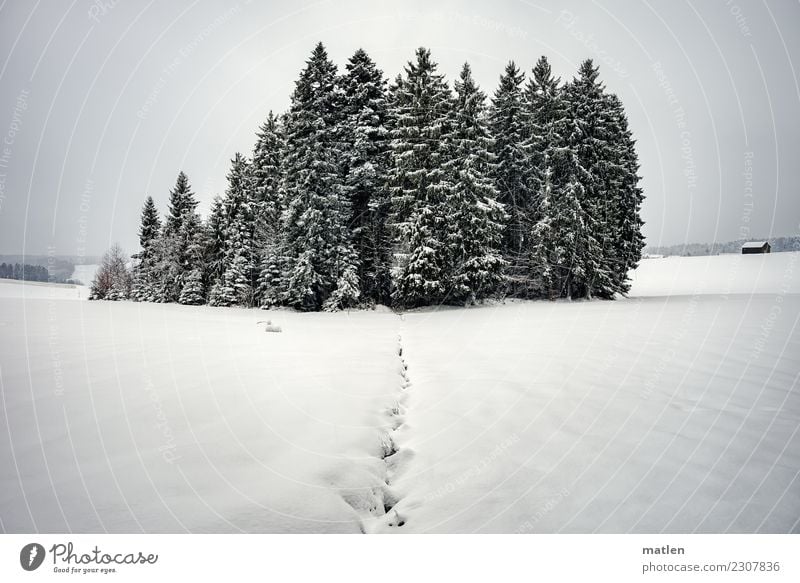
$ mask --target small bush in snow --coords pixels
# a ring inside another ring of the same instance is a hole
[[[115,301],[128,299],[130,295],[132,282],[130,273],[127,267],[127,258],[119,245],[115,244],[104,255],[99,268],[92,283],[89,299],[94,300],[108,300]]]

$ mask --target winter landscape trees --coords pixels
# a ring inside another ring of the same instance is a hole
[[[296,84],[286,122],[286,145],[283,163],[283,192],[287,205],[283,220],[283,238],[287,267],[284,274],[285,303],[301,310],[318,310],[322,308],[352,307],[361,296],[357,277],[358,261],[353,244],[352,232],[348,228],[352,207],[345,191],[343,161],[344,101],[336,66],[330,61],[321,42],[316,47]]]
[[[564,83],[553,75],[546,57],[539,59],[529,78],[511,61],[489,103],[466,63],[451,88],[428,49],[421,48],[391,84],[365,50],[357,50],[340,73],[321,43],[316,46],[296,82],[287,113],[270,114],[259,129],[251,159],[237,152],[233,159],[224,196],[216,198],[205,221],[196,213],[197,201],[186,175],[179,173],[163,225],[151,197],[146,200],[141,216],[140,251],[134,255],[132,300],[269,307],[283,305],[306,311],[333,310],[378,304],[409,307],[443,303],[461,305],[493,297],[549,298],[613,297],[628,290],[627,272],[638,263],[643,246],[637,154],[621,100],[606,90],[591,59],[582,63],[575,79]]]
[[[7,263],[4,262],[0,264],[0,278],[7,279],[46,282],[50,280],[48,269],[44,266],[15,263]]]

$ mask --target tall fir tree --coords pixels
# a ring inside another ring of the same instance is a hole
[[[575,177],[582,185],[581,207],[585,210],[587,246],[595,250],[591,262],[587,264],[573,286],[574,294],[585,297],[595,296],[609,298],[619,291],[614,273],[617,266],[614,244],[617,209],[617,195],[615,181],[616,170],[612,168],[615,159],[614,144],[611,138],[610,115],[607,96],[596,67],[590,58],[581,63],[577,77],[565,86],[565,96],[571,116],[568,141],[576,159]]]
[[[286,121],[286,148],[283,189],[287,198],[287,208],[284,216],[285,250],[287,259],[286,302],[299,310],[337,309],[349,307],[358,301],[360,290],[352,288],[352,282],[358,268],[357,257],[347,226],[351,215],[350,205],[343,184],[341,162],[344,154],[341,141],[342,99],[336,67],[330,60],[323,45],[318,43],[296,83]],[[336,302],[328,301],[334,295]]]
[[[551,152],[547,152],[543,159],[543,170],[538,186],[536,212],[531,231],[531,243],[528,249],[527,265],[528,281],[527,297],[540,297],[550,299],[555,299],[561,295],[560,286],[560,278],[561,270],[556,258],[565,255],[558,250],[560,235],[557,231],[558,226],[556,214],[559,208],[553,204],[560,201],[554,200],[553,183],[553,168],[550,162]]]
[[[512,60],[506,66],[493,97],[489,113],[489,127],[494,140],[493,152],[496,160],[493,175],[499,194],[498,201],[504,205],[508,218],[503,237],[502,253],[507,265],[508,290],[511,295],[518,295],[526,285],[523,245],[530,228],[526,213],[530,206],[530,193],[528,183],[531,162],[525,149],[526,130],[523,103],[523,91],[524,75]]]
[[[141,222],[139,232],[139,241],[141,250],[132,258],[136,261],[133,269],[131,298],[137,301],[156,301],[158,297],[158,277],[157,268],[159,261],[158,255],[159,247],[159,239],[161,235],[161,221],[152,196],[147,196],[141,214]]]
[[[197,255],[198,245],[201,237],[199,217],[196,212],[197,201],[185,173],[181,171],[177,178],[175,186],[170,192],[168,213],[163,229],[160,258],[158,270],[160,282],[159,299],[165,302],[173,302],[179,299],[186,275],[197,267],[197,263],[200,259]]]
[[[205,264],[204,257],[204,231],[201,218],[198,213],[192,211],[187,213],[181,226],[179,238],[182,246],[185,250],[185,258],[182,265],[183,271],[181,290],[177,300],[180,304],[197,305],[205,303],[205,289],[202,284],[204,279]]]
[[[606,185],[613,193],[614,204],[612,242],[614,292],[626,294],[630,288],[628,272],[638,266],[644,246],[644,238],[641,231],[643,224],[641,216],[641,207],[643,200],[643,193],[639,183],[639,164],[635,144],[622,103],[615,94],[606,95],[610,145],[608,167],[610,175]]]
[[[551,140],[544,154],[545,171],[539,194],[537,221],[533,227],[534,243],[531,248],[531,285],[535,287],[539,296],[551,299],[583,297],[586,293],[586,282],[597,269],[599,250],[593,234],[592,216],[586,210],[587,199],[584,185],[578,177],[581,173],[574,151],[563,138]]]
[[[354,249],[358,256],[358,281],[363,300],[385,304],[390,302],[390,276],[391,246],[386,226],[389,210],[389,200],[386,185],[389,159],[388,110],[385,79],[382,72],[363,49],[358,49],[348,62],[341,82],[344,95],[344,117],[342,121],[342,141],[345,152],[344,186],[351,208],[349,227],[352,233]]]
[[[225,231],[227,221],[223,201],[218,195],[213,198],[207,220],[203,223],[203,239],[204,285],[205,289],[212,290],[224,273]]]
[[[448,234],[447,199],[450,188],[444,166],[448,159],[448,145],[445,140],[451,119],[452,95],[443,75],[439,73],[428,49],[420,48],[416,50],[416,59],[405,66],[405,75],[392,87],[392,130],[392,164],[389,174],[391,205],[391,220],[395,241],[393,274],[395,303],[408,307],[443,302],[449,291],[450,258],[448,254]]]
[[[591,223],[583,205],[586,199],[583,185],[574,174],[570,174],[566,182],[553,190],[551,222],[552,241],[550,245],[550,263],[553,275],[551,293],[551,297],[580,297],[584,295],[586,282],[595,268],[597,249],[590,231]],[[556,163],[554,167],[558,168],[561,164]],[[568,165],[569,161],[562,161]]]
[[[530,163],[528,171],[528,182],[531,193],[531,203],[526,212],[530,231],[525,247],[524,282],[518,289],[518,295],[525,297],[542,297],[553,298],[562,295],[561,283],[565,259],[568,255],[563,246],[563,242],[574,238],[569,228],[569,222],[560,213],[577,211],[571,198],[574,188],[565,190],[574,172],[572,154],[566,139],[570,126],[570,120],[559,79],[553,76],[549,61],[543,56],[537,61],[525,90],[524,101],[526,136],[524,147]],[[568,199],[564,205],[563,196]]]
[[[141,218],[141,224],[139,232],[139,242],[143,250],[147,248],[160,234],[161,230],[161,221],[152,196],[148,196],[145,201],[142,211]]]
[[[528,161],[527,181],[531,194],[531,205],[527,210],[535,210],[538,205],[538,196],[544,185],[544,180],[547,167],[545,156],[552,145],[562,139],[565,130],[566,114],[566,103],[561,92],[560,79],[553,75],[551,67],[546,57],[542,56],[537,62],[525,87],[523,105],[524,132],[525,136],[523,144]]]
[[[277,224],[283,207],[280,196],[280,179],[281,153],[284,146],[283,128],[279,118],[270,111],[266,120],[260,127],[256,135],[257,139],[251,164],[252,187],[254,192],[254,200],[260,204],[264,203],[270,224]]]
[[[450,131],[447,137],[451,150],[451,157],[446,164],[450,185],[448,200],[449,233],[448,237],[449,259],[453,271],[450,275],[452,301],[472,303],[476,300],[481,300],[495,293],[502,279],[501,274],[503,263],[500,252],[503,223],[505,215],[502,205],[497,202],[498,193],[491,176],[493,157],[490,150],[493,144],[486,126],[485,114],[486,110],[485,95],[474,81],[470,67],[465,63],[455,85],[455,100]]]
[[[254,291],[257,273],[257,263],[254,251],[255,219],[256,206],[250,166],[246,158],[237,152],[231,162],[231,169],[228,175],[228,184],[223,201],[225,223],[223,229],[225,240],[222,262],[222,272],[212,291],[210,302],[218,306],[252,306],[254,302]]]
[[[173,233],[178,231],[183,222],[185,217],[196,210],[197,204],[187,176],[183,171],[180,171],[176,180],[176,184],[169,194],[169,204],[168,213],[165,224],[165,229],[167,233]]]
[[[267,308],[279,304],[283,295],[283,282],[282,275],[284,268],[282,215],[285,208],[285,203],[281,188],[281,159],[284,148],[284,134],[281,119],[270,111],[267,119],[257,134],[257,140],[251,165],[252,187],[254,192],[255,212],[255,224],[254,243],[258,273],[257,282],[253,299],[257,305]]]

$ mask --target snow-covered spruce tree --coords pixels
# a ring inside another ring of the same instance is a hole
[[[454,82],[455,99],[450,130],[446,137],[451,151],[451,157],[445,164],[449,178],[448,201],[448,254],[452,271],[449,275],[452,301],[473,303],[494,294],[500,284],[503,261],[500,255],[502,225],[505,215],[502,205],[497,202],[498,193],[490,174],[493,157],[490,151],[492,144],[485,121],[486,98],[473,79],[470,67],[465,62],[458,80]]]
[[[550,222],[553,238],[550,248],[550,261],[554,286],[551,290],[551,297],[582,297],[585,293],[586,281],[589,274],[596,270],[598,247],[590,232],[590,218],[581,204],[586,200],[583,184],[571,173],[567,181],[553,190]],[[560,164],[556,163],[554,167],[558,168]],[[569,165],[568,161],[564,160],[565,165]]]
[[[557,230],[561,223],[554,221],[553,213],[560,210],[558,196],[575,171],[572,164],[565,163],[571,154],[564,137],[569,133],[570,121],[558,79],[554,77],[547,58],[543,56],[537,62],[525,90],[524,103],[524,116],[527,136],[524,145],[530,164],[528,171],[528,184],[531,191],[530,205],[526,212],[530,228],[524,250],[524,282],[517,291],[524,297],[542,297],[553,298],[561,295],[560,276],[563,267],[553,259],[565,256]]]
[[[528,290],[526,295],[554,299],[561,295],[560,282],[560,267],[556,261],[556,256],[564,254],[558,252],[559,244],[557,237],[554,213],[557,209],[553,205],[553,186],[552,177],[553,169],[547,154],[543,161],[544,171],[540,173],[541,178],[538,187],[535,219],[530,234],[530,244],[527,250]]]
[[[387,125],[388,112],[385,80],[382,72],[363,49],[358,49],[348,62],[341,82],[344,95],[344,117],[342,121],[342,142],[344,153],[344,185],[351,207],[349,225],[359,262],[358,283],[363,301],[390,304],[390,274],[391,246],[386,225],[389,209],[389,200],[386,185],[389,157],[389,143]]]
[[[496,162],[493,172],[495,184],[499,192],[498,201],[504,205],[508,218],[504,231],[501,251],[507,265],[505,270],[508,282],[508,293],[512,295],[524,295],[527,283],[523,245],[530,228],[526,214],[530,206],[527,178],[531,164],[524,146],[526,135],[522,89],[524,75],[512,60],[506,66],[493,97],[489,113],[489,128],[494,141],[493,151]]]
[[[203,282],[203,273],[201,269],[195,268],[186,276],[179,300],[179,303],[186,305],[200,305],[205,303],[204,287]]]
[[[180,239],[185,248],[184,270],[183,281],[178,299],[179,304],[196,305],[205,303],[205,289],[203,285],[205,266],[204,252],[205,248],[204,236],[205,234],[201,218],[197,212],[186,213],[180,232]]]
[[[177,177],[175,187],[169,192],[169,208],[165,223],[166,232],[177,232],[182,224],[186,215],[196,210],[197,204],[186,174],[182,170]]]
[[[159,275],[159,293],[158,301],[169,302],[178,301],[183,287],[185,276],[197,266],[196,248],[201,236],[199,217],[196,212],[197,201],[185,173],[180,172],[177,178],[175,187],[170,191],[168,212],[163,229],[158,269]]]
[[[132,278],[127,266],[127,257],[118,244],[114,244],[103,256],[95,277],[91,285],[89,300],[110,300],[115,301],[129,299],[132,285]]]
[[[212,201],[208,218],[203,225],[203,263],[205,267],[204,272],[204,288],[209,290],[209,303],[214,303],[212,297],[219,288],[224,270],[225,238],[225,231],[227,222],[225,214],[225,208],[221,197],[215,196]]]
[[[284,273],[287,262],[283,254],[282,233],[279,233],[279,237],[270,241],[262,248],[256,291],[256,300],[259,306],[265,309],[283,304],[285,296],[285,286]]]
[[[281,126],[280,118],[270,111],[266,120],[260,127],[256,135],[257,139],[250,167],[254,201],[259,204],[263,204],[272,225],[278,222],[282,209],[282,202],[279,196],[280,192],[280,175],[281,153],[284,146],[283,130]]]
[[[250,166],[255,210],[254,248],[258,272],[256,287],[254,291],[254,304],[266,308],[280,304],[283,292],[283,282],[282,278],[283,266],[283,237],[281,217],[285,206],[281,191],[281,154],[284,147],[283,129],[279,118],[270,111],[268,117],[257,133],[257,140],[254,150],[253,159]]]
[[[541,295],[553,299],[560,297],[582,297],[587,274],[592,272],[598,253],[591,230],[592,220],[585,207],[586,199],[584,184],[578,177],[586,174],[580,166],[574,150],[565,136],[567,132],[558,130],[569,125],[568,117],[562,121],[557,120],[544,155],[544,178],[540,188],[538,219],[533,228],[533,234],[537,235],[531,252],[531,276]]]
[[[451,117],[452,95],[443,75],[439,74],[428,49],[420,48],[416,50],[416,59],[405,66],[405,76],[399,79],[391,89],[391,131],[392,163],[389,173],[391,204],[391,222],[395,243],[393,268],[394,302],[400,306],[409,307],[439,303],[446,299],[450,284],[449,276],[452,271],[448,254],[448,235],[447,196],[450,188],[445,171],[445,163],[448,159],[448,145],[443,138],[447,135]]]
[[[339,88],[336,66],[330,61],[323,45],[318,43],[295,85],[286,122],[286,153],[283,159],[283,190],[287,203],[284,219],[286,270],[286,303],[298,309],[307,311],[350,307],[360,296],[360,290],[349,290],[352,283],[351,274],[358,272],[357,258],[347,226],[351,214],[350,205],[343,184],[341,164],[344,154],[341,149],[342,94]],[[342,290],[333,298],[341,298],[340,302],[328,301],[340,286]]]
[[[523,117],[525,129],[524,150],[529,161],[528,174],[529,186],[533,193],[538,192],[544,182],[545,166],[544,159],[546,151],[555,142],[561,139],[564,128],[566,104],[560,86],[560,79],[554,76],[547,57],[541,56],[537,62],[526,85],[523,97]],[[535,206],[535,193],[533,197]]]
[[[613,192],[614,204],[613,256],[614,266],[613,272],[614,288],[617,293],[627,293],[630,288],[628,277],[629,271],[637,267],[644,245],[644,238],[641,232],[643,224],[640,213],[643,200],[643,192],[639,185],[639,164],[635,144],[622,103],[615,94],[606,94],[609,132],[608,139],[610,143],[609,153],[611,157],[607,166],[609,170],[608,188]]]
[[[152,196],[148,196],[142,209],[139,233],[139,239],[141,250],[132,257],[136,262],[133,268],[133,280],[131,298],[136,301],[157,301],[157,283],[158,277],[157,268],[159,260],[158,255],[159,246],[158,241],[161,235],[161,221]]]
[[[225,223],[224,230],[224,246],[221,277],[216,283],[210,300],[213,305],[222,306],[240,305],[252,307],[257,271],[256,257],[254,252],[255,212],[256,204],[253,198],[254,192],[248,160],[237,151],[232,161],[232,165],[228,175],[228,184],[222,204],[224,208]]]
[[[359,304],[361,296],[360,287],[360,283],[357,268],[357,263],[352,261],[347,263],[343,271],[341,271],[334,290],[326,300],[323,305],[324,311],[335,311],[355,307]]]
[[[580,204],[586,214],[585,230],[588,240],[586,247],[596,250],[590,260],[573,279],[572,286],[573,294],[580,297],[597,297],[611,298],[618,290],[617,279],[614,275],[617,265],[615,250],[617,203],[615,179],[618,173],[613,167],[616,157],[609,125],[611,114],[608,109],[608,99],[593,62],[589,59],[581,64],[577,77],[565,86],[564,92],[571,118],[567,141],[576,158],[574,178],[582,184]]]
[[[529,183],[536,188],[530,215],[532,225],[530,243],[527,247],[530,288],[532,294],[554,299],[558,297],[583,297],[591,293],[590,281],[602,272],[603,249],[596,236],[599,230],[587,190],[596,182],[592,172],[583,166],[580,154],[582,136],[574,113],[565,97],[566,90],[558,90],[558,80],[554,79],[546,59],[541,58],[534,69],[532,79],[526,90],[526,105],[529,136],[525,146],[533,163]]]

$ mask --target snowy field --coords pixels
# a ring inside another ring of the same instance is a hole
[[[0,279],[0,301],[2,301],[0,315],[8,308],[5,304],[5,300],[31,300],[38,299],[65,300],[84,300],[89,298],[89,287],[69,284],[56,284],[40,282],[30,282],[18,280]]]
[[[128,303],[82,302],[86,288],[0,282],[0,385],[4,414],[0,419],[0,522],[3,531],[238,532],[800,532],[800,396],[797,385],[800,372],[800,253],[650,260],[636,270],[631,297],[613,302],[516,302],[470,309],[422,310],[400,316],[387,311],[320,314]],[[264,332],[267,318],[283,328],[281,333]]]

